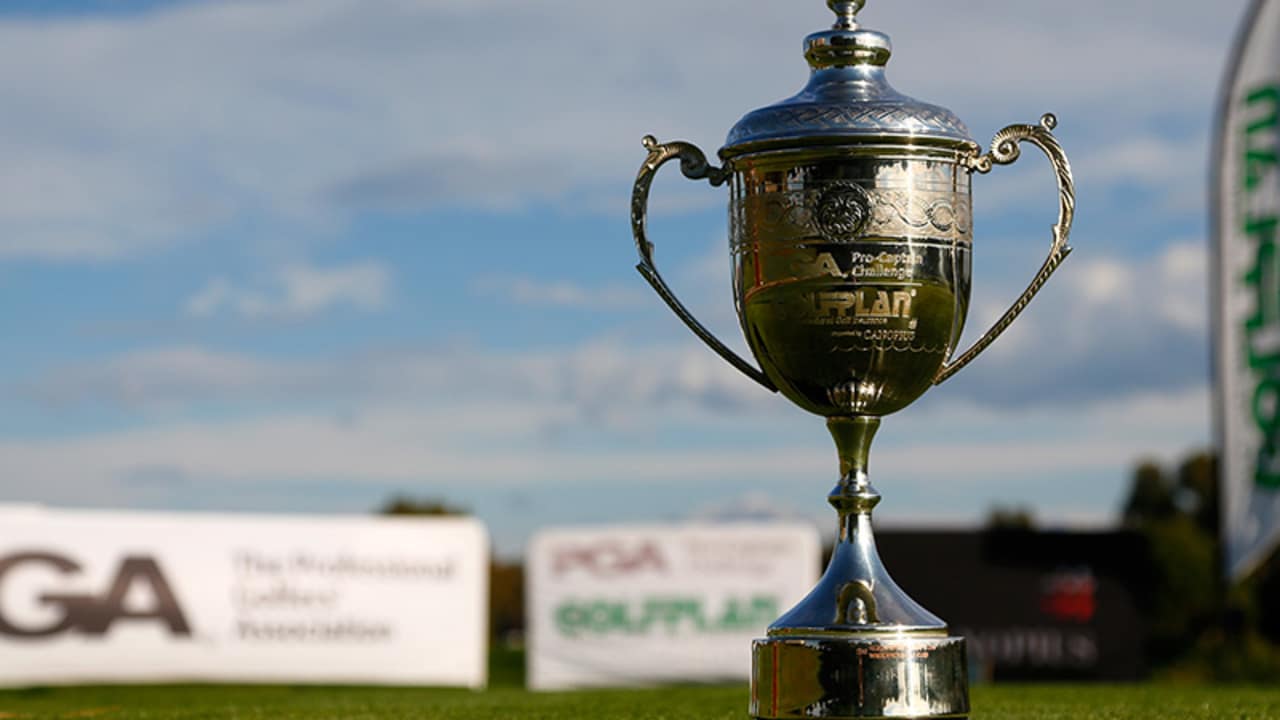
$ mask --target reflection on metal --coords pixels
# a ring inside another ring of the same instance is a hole
[[[890,87],[884,72],[893,50],[887,35],[859,27],[862,0],[828,0],[838,19],[831,29],[809,35],[804,48],[813,73],[806,87],[792,98],[747,114],[734,126],[719,154],[724,166],[712,167],[702,152],[688,143],[645,141],[649,154],[636,182],[631,215],[643,275],[692,332],[740,371],[810,412],[826,417],[839,451],[842,478],[828,498],[839,514],[839,539],[825,576],[805,599],[776,622],[754,649],[752,712],[758,718],[956,718],[968,714],[964,640],[948,636],[947,625],[909,598],[886,572],[876,550],[870,514],[881,498],[867,479],[867,455],[880,418],[902,409],[972,361],[1008,328],[1071,251],[1067,244],[1074,210],[1074,188],[1069,161],[1052,132],[1057,120],[1047,114],[1038,125],[1013,125],[1001,131],[985,155],[959,119],[948,110],[909,98]],[[949,363],[963,331],[970,300],[974,238],[970,176],[1016,160],[1025,141],[1046,152],[1058,177],[1060,212],[1049,257],[1019,301],[970,349]],[[758,369],[725,347],[684,308],[658,274],[645,230],[648,194],[655,171],[677,157],[686,177],[730,185],[729,232],[736,311]]]
[[[756,718],[965,718],[969,711],[964,640],[959,638],[865,635],[791,638],[772,637],[754,642],[750,712]]]
[[[870,584],[865,579],[857,579],[849,582],[842,588],[837,600],[837,615],[835,621],[836,625],[879,625],[880,621],[876,608],[876,601]]]

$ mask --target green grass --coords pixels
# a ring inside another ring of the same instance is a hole
[[[39,688],[0,692],[0,720],[74,719],[125,720],[291,720],[428,720],[746,720],[746,687],[681,687],[652,690],[534,693],[522,690],[521,655],[495,652],[491,676],[494,687],[484,692],[455,690],[318,687],[173,686]],[[980,686],[973,690],[974,720],[1280,720],[1280,688],[1159,685],[1111,686],[1004,686]]]
[[[96,718],[103,720],[165,719],[380,720],[385,719],[480,720],[498,719],[543,720],[745,720],[746,689],[742,687],[532,694],[516,688],[498,688],[483,692],[447,690],[209,686],[165,686],[157,687],[87,687],[0,692],[0,717],[6,720]],[[1255,688],[1201,688],[1169,686],[1099,687],[1077,686],[1004,686],[975,688],[973,720],[1253,720],[1280,718],[1280,690]]]

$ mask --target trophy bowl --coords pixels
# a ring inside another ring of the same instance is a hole
[[[840,479],[827,497],[839,515],[839,531],[831,562],[816,588],[754,643],[750,711],[756,718],[964,718],[969,712],[965,642],[896,585],[878,558],[870,517],[880,498],[868,477],[868,452],[882,417],[902,409],[964,367],[1007,330],[1071,251],[1067,243],[1074,212],[1074,186],[1069,160],[1054,135],[1055,116],[1002,129],[984,154],[954,113],[897,93],[884,73],[892,52],[888,36],[859,27],[857,15],[866,0],[827,0],[838,19],[833,27],[807,37],[804,53],[812,69],[809,84],[794,97],[747,114],[730,131],[717,168],[693,144],[643,139],[648,153],[633,190],[632,226],[640,258],[638,269],[681,320],[716,353],[764,387],[827,419],[840,461]],[[1049,255],[1023,294],[970,349],[956,354],[969,306],[973,246],[971,177],[1018,160],[1023,142],[1043,150],[1056,174],[1060,203]],[[659,274],[646,230],[648,194],[658,168],[677,158],[685,177],[730,185],[729,229],[736,311],[758,368],[722,344],[685,308]]]
[[[885,416],[909,405],[931,386],[963,329],[970,288],[969,176],[954,170],[963,159],[955,155],[887,158],[846,149],[839,155],[777,152],[737,157],[731,193],[731,236],[737,309],[747,341],[766,376],[786,396],[804,409],[823,416]]]

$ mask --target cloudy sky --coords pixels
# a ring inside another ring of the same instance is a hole
[[[820,516],[837,468],[823,424],[739,377],[689,335],[636,275],[626,207],[646,133],[694,141],[712,153],[741,114],[791,94],[806,80],[801,38],[832,21],[822,0],[652,0],[642,3],[489,0],[95,1],[13,0],[0,4],[0,441],[0,501],[68,506],[362,513],[398,491],[472,508],[490,523],[498,548],[514,553],[539,525],[725,516],[771,508],[782,515]],[[884,424],[872,461],[889,523],[978,524],[994,506],[1028,505],[1044,523],[1100,525],[1113,519],[1134,463],[1148,457],[1170,462],[1209,443],[1205,188],[1208,140],[1217,83],[1245,1],[1080,0],[1064,4],[1004,0],[871,0],[861,19],[895,39],[889,77],[901,91],[957,111],[979,138],[1054,110],[1078,180],[1077,252],[1019,324],[973,367]],[[975,337],[1023,288],[1046,250],[1057,201],[1051,172],[1037,153],[976,181]],[[655,184],[652,230],[664,271],[706,323],[741,349],[730,293],[724,193],[672,174]]]

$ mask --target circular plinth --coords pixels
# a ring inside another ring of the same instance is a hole
[[[752,717],[773,720],[796,718],[863,719],[874,718],[917,719],[966,718],[969,711],[965,646],[963,638],[951,637],[862,634],[813,637],[772,637],[754,642],[751,702]]]

